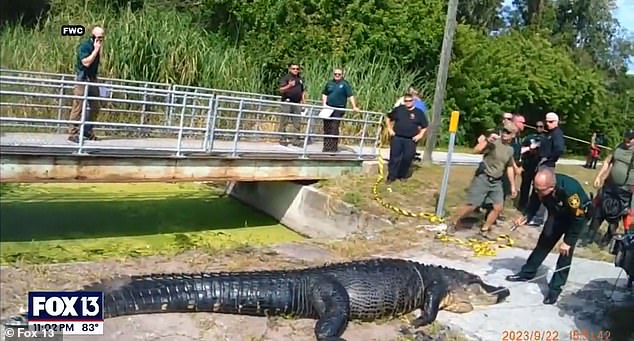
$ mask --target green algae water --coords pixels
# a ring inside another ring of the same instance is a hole
[[[110,183],[106,184],[2,184],[0,195],[0,261],[3,265],[16,262],[31,263],[52,263],[173,254],[196,249],[210,252],[249,245],[256,246],[301,240],[301,236],[281,225],[275,220],[223,194],[223,187],[197,183]]]

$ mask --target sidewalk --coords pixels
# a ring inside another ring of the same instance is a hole
[[[507,286],[512,292],[506,301],[498,305],[480,308],[466,314],[458,314],[442,311],[438,315],[439,321],[461,331],[473,340],[499,340],[510,339],[575,340],[570,334],[575,331],[605,332],[607,327],[596,325],[593,321],[607,322],[607,308],[625,307],[634,313],[634,294],[625,287],[627,275],[622,271],[611,301],[609,298],[621,270],[610,263],[578,258],[573,259],[568,281],[556,305],[544,305],[542,301],[557,260],[557,254],[550,254],[544,262],[538,276],[548,272],[547,276],[532,283],[515,283],[506,281],[505,277],[518,271],[529,255],[530,251],[514,248],[498,250],[497,258],[477,257],[464,261],[442,258],[423,252],[411,251],[400,253],[395,256],[430,264],[437,264],[461,269],[478,274],[489,284]],[[627,339],[624,334],[619,338],[613,332],[608,339]],[[534,333],[535,334],[518,336],[517,333]],[[514,337],[508,334],[511,330],[516,333]],[[536,335],[540,330],[542,335]]]
[[[470,165],[479,163],[482,159],[482,154],[474,154],[453,152],[452,156],[452,164]],[[439,151],[434,151],[432,154],[433,163],[440,164],[444,164],[447,159],[447,152]],[[556,164],[567,165],[584,165],[585,161],[581,160],[569,159],[559,159]],[[385,160],[389,159],[389,148],[380,148],[379,150],[381,155]],[[416,151],[419,152],[421,156],[424,154],[424,149],[420,149]]]

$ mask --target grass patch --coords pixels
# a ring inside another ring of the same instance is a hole
[[[137,184],[50,184],[3,186],[0,207],[2,213],[0,217],[1,229],[0,259],[3,264],[19,261],[30,263],[51,263],[178,253],[190,249],[213,250],[238,247],[246,244],[259,245],[303,239],[299,235],[287,229],[272,218],[256,211],[231,198],[222,195],[222,189],[201,184],[189,183],[169,184],[141,183]]]
[[[419,238],[411,238],[412,234],[433,239],[433,233],[416,233],[416,225],[428,222],[400,215],[383,207],[374,199],[371,189],[376,180],[376,174],[353,175],[327,180],[320,183],[322,190],[344,200],[369,213],[384,217],[404,227],[386,233],[373,240],[352,240],[330,244],[332,250],[345,257],[364,256],[382,250],[382,245],[389,245],[395,250],[395,243],[405,248],[420,244]],[[439,165],[420,165],[416,164],[411,179],[405,182],[396,182],[391,186],[392,192],[388,192],[386,184],[380,184],[378,190],[380,195],[392,205],[414,212],[435,212],[444,168]],[[469,185],[475,171],[476,166],[456,165],[451,168],[447,197],[445,203],[445,216],[449,216],[465,201]],[[597,193],[591,184],[598,170],[589,170],[580,166],[558,165],[558,172],[570,175],[580,181],[586,191]],[[575,256],[610,262],[615,258],[604,249],[592,245],[585,248],[577,248]],[[534,247],[539,230],[526,228],[526,233],[517,233],[512,236],[516,246],[529,249]],[[510,200],[506,204],[504,213],[507,223],[515,219],[519,214]]]

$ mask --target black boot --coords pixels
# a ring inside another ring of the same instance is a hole
[[[516,282],[523,282],[531,280],[532,278],[519,273],[516,274],[507,276],[506,279],[507,281]]]
[[[559,295],[560,294],[550,291],[546,297],[544,298],[543,303],[546,304],[551,305],[557,302]]]

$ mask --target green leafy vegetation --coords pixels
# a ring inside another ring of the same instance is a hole
[[[1,67],[71,73],[78,39],[58,35],[62,24],[104,25],[107,33],[101,76],[275,94],[276,83],[289,62],[301,62],[312,100],[316,99],[333,66],[343,65],[363,108],[385,112],[410,84],[422,90],[424,99],[431,105],[448,1],[432,0],[423,2],[379,1],[256,0],[248,2],[232,0],[197,1],[131,0],[76,2],[65,0],[29,0],[14,4],[4,4],[7,14],[0,33]],[[587,140],[595,129],[606,133],[610,146],[618,142],[624,128],[634,126],[634,116],[631,111],[634,77],[626,74],[626,62],[632,53],[632,41],[612,16],[614,1],[579,2],[570,0],[542,1],[515,0],[513,8],[503,7],[503,0],[489,0],[476,3],[462,1],[459,7],[457,28],[443,111],[460,110],[462,114],[458,144],[473,145],[473,137],[496,124],[502,111],[521,112],[533,123],[550,110],[559,113],[565,134]],[[570,140],[567,151],[585,153],[587,146]],[[439,143],[445,144],[448,136],[442,128]]]
[[[160,254],[173,254],[196,249],[211,252],[217,250],[301,240],[300,236],[281,225],[272,218],[255,211],[228,197],[221,195],[220,189],[199,184],[169,184],[141,183],[137,184],[69,184],[3,185],[0,203],[0,222],[1,228],[0,262],[4,264],[17,262],[38,263],[51,263],[132,257]]]

